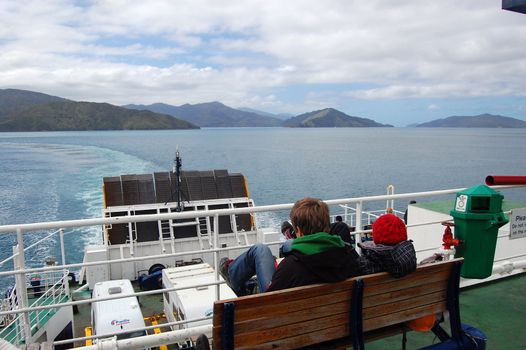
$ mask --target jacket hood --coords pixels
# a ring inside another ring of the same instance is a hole
[[[393,246],[387,245],[375,244],[371,242],[361,243],[357,244],[362,248],[362,255],[359,259],[360,266],[363,274],[375,273],[377,272],[386,271],[395,277],[400,277],[416,270],[416,253],[411,240],[403,241]]]
[[[334,248],[343,248],[345,245],[343,241],[339,236],[331,235],[327,233],[323,232],[313,234],[300,237],[293,240],[290,248],[293,251],[297,251],[303,254],[308,255],[312,255],[321,253]]]

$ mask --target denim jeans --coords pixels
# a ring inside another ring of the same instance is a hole
[[[259,291],[264,292],[268,289],[275,271],[275,259],[270,250],[267,246],[261,243],[257,243],[239,256],[229,265],[228,271],[230,282],[236,294],[241,295],[245,294],[245,284],[253,275],[257,276]]]

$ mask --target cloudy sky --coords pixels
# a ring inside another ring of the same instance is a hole
[[[474,115],[488,112],[526,120],[526,15],[501,10],[501,0],[423,0],[403,1],[381,0],[259,0],[225,1],[212,0],[164,1],[159,0],[137,1],[0,0],[0,88],[26,89],[78,100],[118,104],[162,102],[175,105],[219,101],[233,107],[248,107],[269,112],[298,114],[332,106],[348,114],[400,126],[455,115]]]

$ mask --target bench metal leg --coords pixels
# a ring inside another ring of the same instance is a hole
[[[356,281],[353,289],[351,303],[350,320],[349,324],[350,328],[350,334],[352,341],[353,347],[352,345],[353,350],[361,350],[365,349],[364,343],[363,332],[363,319],[362,314],[363,292],[364,284],[363,280],[359,279]]]
[[[224,350],[234,350],[234,319],[235,303],[231,302],[226,302],[223,307],[223,315],[221,336],[222,348]]]
[[[459,294],[460,270],[461,272],[462,263],[459,261],[454,264],[450,275],[448,283],[447,298],[447,306],[449,313],[451,330],[451,334],[452,338],[457,339],[462,339],[462,334],[460,317]]]
[[[447,332],[438,324],[435,324],[432,328],[431,330],[437,337],[441,342],[443,342],[451,338]]]

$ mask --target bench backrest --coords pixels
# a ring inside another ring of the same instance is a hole
[[[418,267],[415,272],[401,278],[394,278],[385,273],[381,273],[357,277],[336,283],[311,285],[215,302],[213,322],[213,349],[284,349],[299,348],[334,340],[343,339],[359,350],[362,343],[364,332],[370,332],[427,315],[453,309],[452,316],[456,328],[458,315],[458,288],[461,259]]]

